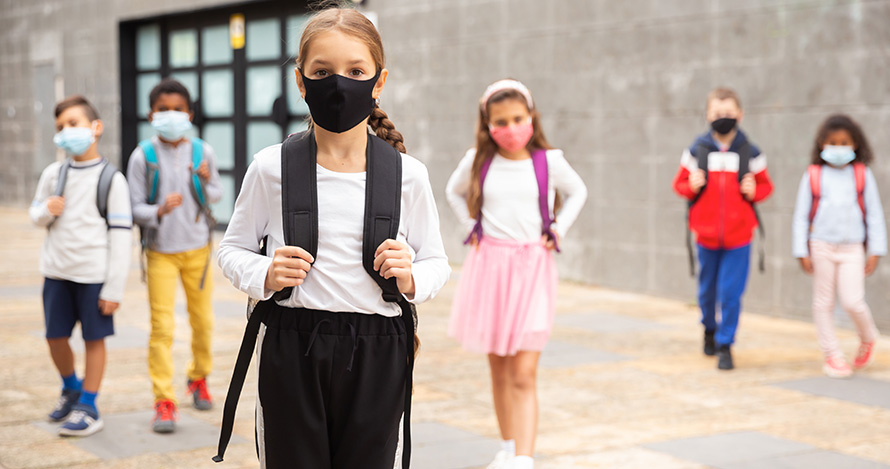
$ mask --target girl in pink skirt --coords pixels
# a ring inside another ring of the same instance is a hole
[[[470,232],[467,242],[472,247],[465,261],[452,311],[449,334],[459,340],[465,349],[488,354],[491,371],[494,405],[504,446],[488,468],[532,468],[537,419],[536,375],[538,360],[551,332],[555,313],[557,273],[552,251],[559,251],[559,242],[578,215],[587,197],[587,190],[582,180],[565,159],[562,151],[552,148],[545,138],[531,94],[523,84],[514,80],[501,80],[488,87],[481,98],[475,148],[468,151],[449,180],[446,191],[449,203]]]

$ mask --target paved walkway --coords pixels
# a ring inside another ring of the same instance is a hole
[[[700,354],[701,331],[696,322],[697,312],[692,304],[563,283],[553,338],[543,356],[539,389],[541,402],[538,468],[604,467],[629,468],[783,468],[890,467],[890,340],[881,341],[876,365],[849,381],[823,379],[812,324],[749,314],[743,315],[734,372],[717,372],[714,360]],[[118,335],[108,341],[110,361],[98,403],[108,424],[103,432],[86,439],[59,439],[43,418],[56,400],[60,384],[42,338],[41,278],[36,267],[43,232],[31,226],[23,209],[0,209],[0,331],[0,468],[66,467],[87,468],[226,468],[257,467],[252,436],[256,376],[253,368],[239,408],[235,440],[223,465],[212,465],[222,401],[243,330],[245,298],[215,270],[215,366],[209,383],[219,406],[211,412],[199,412],[184,404],[178,433],[169,437],[149,432],[152,398],[147,374],[146,349],[149,326],[146,293],[134,261],[123,308],[116,316]],[[453,280],[436,300],[422,307],[420,332],[424,343],[417,367],[414,419],[416,469],[484,468],[498,447],[485,358],[463,352],[445,333],[454,285]],[[189,355],[189,333],[181,294],[174,352],[178,373],[177,392],[185,393],[184,369]],[[842,346],[852,353],[858,343],[854,333],[841,331]],[[81,342],[75,346],[82,371]]]

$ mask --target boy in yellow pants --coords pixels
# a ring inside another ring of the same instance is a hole
[[[206,377],[212,369],[211,344],[213,317],[211,300],[212,276],[209,271],[212,220],[208,206],[221,198],[221,188],[212,148],[198,138],[186,138],[193,117],[188,89],[175,80],[165,79],[151,91],[149,120],[159,135],[140,143],[131,155],[128,167],[134,221],[141,227],[147,263],[146,273],[151,314],[151,332],[149,342],[149,370],[155,398],[155,416],[152,427],[158,433],[173,433],[178,416],[176,396],[173,387],[173,371],[172,346],[175,328],[174,323],[175,292],[177,280],[181,279],[186,294],[189,319],[192,331],[192,360],[187,369],[188,390],[198,410],[209,410],[212,406],[212,400],[207,390]]]

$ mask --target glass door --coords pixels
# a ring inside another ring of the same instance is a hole
[[[121,26],[123,145],[122,154],[129,155],[138,142],[155,134],[147,120],[149,110],[148,93],[163,77],[173,77],[187,87],[192,97],[195,116],[192,135],[201,137],[214,148],[224,191],[222,200],[213,206],[214,215],[223,226],[228,222],[245,172],[255,153],[267,146],[281,142],[288,134],[306,128],[308,109],[299,95],[294,76],[294,58],[305,18],[305,8],[295,8],[291,2],[286,9],[280,5],[248,5],[241,8],[230,8],[214,13],[183,15]],[[243,48],[233,48],[229,33],[231,14],[245,15],[245,41]],[[133,50],[132,56],[125,58],[125,49]]]

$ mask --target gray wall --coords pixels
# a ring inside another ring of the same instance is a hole
[[[566,279],[694,301],[695,283],[689,278],[684,240],[684,202],[670,189],[682,149],[705,128],[704,109],[706,93],[715,86],[730,86],[740,92],[747,115],[742,126],[763,149],[777,190],[761,208],[767,232],[767,273],[752,273],[745,304],[746,309],[799,318],[809,316],[811,284],[790,254],[790,221],[796,190],[809,159],[809,153],[818,123],[831,112],[848,112],[863,124],[878,156],[874,169],[886,207],[890,207],[890,58],[890,1],[774,0],[504,0],[476,1],[372,0],[386,44],[391,74],[382,104],[405,134],[409,151],[428,163],[437,197],[442,195],[448,176],[473,139],[477,100],[488,83],[509,76],[524,81],[536,97],[550,141],[562,149],[591,189],[589,203],[566,241],[560,260],[561,273]],[[879,323],[890,330],[890,310],[887,306],[890,262],[885,260],[868,283],[869,299]],[[465,251],[458,245],[464,234],[440,196],[443,229],[451,257],[458,262]]]
[[[688,276],[684,243],[684,203],[669,188],[683,147],[706,128],[703,113],[705,94],[714,86],[732,86],[740,92],[747,113],[743,127],[766,154],[777,191],[761,208],[768,234],[767,274],[752,273],[745,308],[785,316],[808,316],[810,284],[790,255],[790,219],[796,191],[817,125],[829,112],[849,112],[863,124],[878,155],[874,171],[884,193],[885,207],[890,205],[890,165],[883,158],[890,148],[890,0],[366,0],[367,8],[378,14],[391,74],[382,104],[405,135],[410,153],[427,162],[440,207],[448,251],[456,262],[462,260],[461,231],[444,199],[444,183],[464,151],[472,145],[477,99],[488,83],[508,75],[524,81],[535,95],[550,141],[562,149],[590,187],[590,201],[566,241],[559,268],[566,279],[694,301],[694,283]],[[0,0],[0,202],[26,205],[41,168],[53,158],[47,104],[59,96],[81,92],[96,102],[108,128],[100,150],[114,161],[119,161],[118,21],[235,2],[155,0]],[[887,305],[890,262],[884,261],[868,284],[869,299],[880,324],[890,330],[890,309]],[[52,80],[34,70],[55,70]]]

